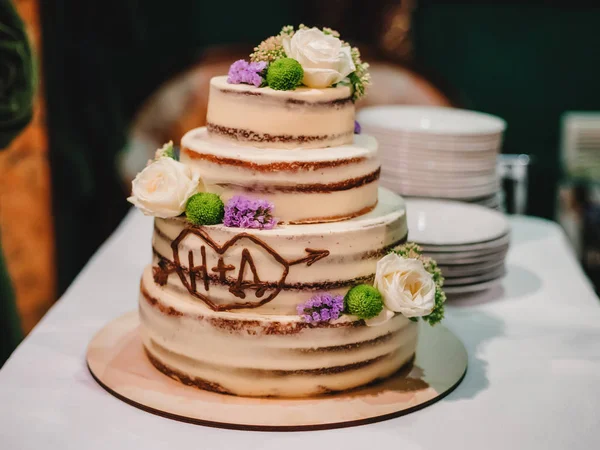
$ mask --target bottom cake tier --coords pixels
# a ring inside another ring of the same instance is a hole
[[[298,316],[270,315],[247,312],[220,312],[211,310],[205,304],[174,293],[152,282],[152,268],[148,266],[143,275],[139,306],[142,337],[147,355],[155,367],[167,375],[186,384],[213,391],[242,396],[304,397],[352,389],[390,376],[412,360],[416,349],[418,326],[403,316],[397,315],[383,325],[367,327],[364,321],[345,316],[333,322],[317,324],[304,323]]]

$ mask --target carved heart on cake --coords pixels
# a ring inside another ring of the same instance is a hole
[[[182,283],[191,294],[205,302],[210,308],[216,311],[244,308],[255,308],[271,301],[277,296],[283,287],[291,266],[304,263],[309,266],[330,254],[328,250],[305,249],[307,256],[290,261],[284,258],[266,243],[254,235],[247,233],[240,233],[221,245],[214,241],[203,228],[190,228],[183,230],[171,244],[173,252],[173,262],[162,260],[155,272],[155,280],[160,284],[165,284],[169,273],[176,272]],[[180,244],[190,235],[197,237],[201,242],[201,261],[194,261],[194,254],[192,250],[188,251],[187,268],[182,266],[180,259]],[[258,253],[269,256],[275,267],[279,267],[278,277],[271,275],[270,280],[262,280],[253,257]],[[244,302],[223,303],[215,302],[210,295],[210,284],[229,285],[229,292]],[[236,264],[227,264],[225,260],[231,263],[230,253],[238,252],[242,246],[241,256]],[[209,259],[217,260],[216,265],[208,264]]]

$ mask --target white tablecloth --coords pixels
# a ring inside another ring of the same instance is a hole
[[[316,432],[268,433],[223,430],[182,423],[148,414],[118,400],[98,386],[87,371],[85,360],[86,346],[94,334],[110,320],[136,307],[139,275],[150,257],[151,220],[134,211],[97,253],[61,300],[55,305],[0,371],[0,449],[87,449],[273,449],[404,449],[600,449],[600,303],[579,267],[560,229],[554,223],[523,217],[512,217],[513,241],[508,260],[508,273],[502,288],[448,305],[446,325],[463,340],[469,353],[469,368],[463,383],[445,399],[415,413],[385,422],[352,428]]]

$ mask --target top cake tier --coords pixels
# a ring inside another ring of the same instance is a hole
[[[353,139],[355,111],[351,89],[346,86],[331,87],[322,89],[303,87],[290,91],[280,91],[265,87],[257,87],[246,84],[228,84],[226,75],[211,79],[207,118],[207,129],[212,136],[263,148],[313,148],[337,146],[351,143]]]

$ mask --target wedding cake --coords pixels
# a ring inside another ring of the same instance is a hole
[[[243,396],[304,397],[351,389],[388,377],[413,360],[417,343],[419,318],[433,325],[443,318],[442,278],[434,262],[422,257],[417,246],[406,244],[408,230],[403,198],[378,186],[380,167],[376,139],[362,134],[355,120],[355,100],[364,94],[370,77],[357,49],[344,42],[334,30],[289,26],[258,45],[248,61],[233,62],[228,75],[211,79],[206,127],[191,130],[183,137],[178,157],[170,142],[156,152],[156,158],[134,179],[131,200],[144,214],[154,216],[153,258],[141,277],[139,304],[140,328],[147,357],[159,371],[185,384],[212,391]]]

